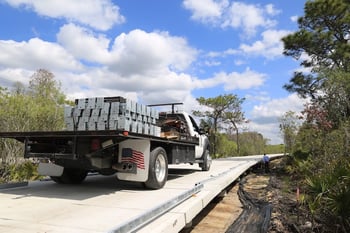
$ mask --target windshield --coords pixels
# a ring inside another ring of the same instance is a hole
[[[194,130],[199,133],[200,131],[198,126],[196,122],[192,117],[192,116],[189,115],[189,117],[193,126]]]

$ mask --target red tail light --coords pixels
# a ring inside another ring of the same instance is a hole
[[[92,139],[91,144],[91,149],[92,151],[96,151],[100,149],[101,148],[101,144],[99,139]]]

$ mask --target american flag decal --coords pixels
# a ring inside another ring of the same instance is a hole
[[[123,148],[122,151],[122,155],[121,162],[125,162],[134,163],[136,164],[137,168],[141,169],[145,169],[144,159],[144,155],[142,152],[134,150],[131,148]]]

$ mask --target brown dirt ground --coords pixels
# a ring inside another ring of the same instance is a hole
[[[298,204],[297,199],[296,190],[296,186],[293,181],[290,180],[290,176],[283,169],[285,165],[283,159],[276,159],[271,162],[271,173],[267,174],[270,178],[266,190],[267,201],[272,204],[272,210],[270,224],[269,228],[268,233],[289,233],[304,232],[302,233],[314,232],[312,228],[311,223],[308,219],[309,213],[308,211]]]
[[[312,224],[308,219],[308,212],[297,205],[296,196],[296,189],[289,180],[289,176],[284,172],[283,167],[284,166],[283,159],[277,159],[270,162],[270,173],[264,173],[262,169],[258,166],[253,169],[246,177],[246,181],[243,186],[245,191],[249,193],[254,199],[266,201],[272,204],[272,210],[268,233],[279,233],[314,232]],[[211,202],[193,221],[191,226],[181,231],[181,233],[213,233],[211,232],[220,233],[229,232],[230,227],[242,212],[242,205],[237,194],[238,187],[238,183],[227,188],[227,194],[223,197],[218,197]]]
[[[191,227],[182,230],[181,233],[225,233],[232,223],[238,218],[242,211],[242,205],[240,201],[237,193],[239,185],[235,185],[230,187],[229,187],[226,193],[220,197],[216,197],[198,216],[193,219]]]

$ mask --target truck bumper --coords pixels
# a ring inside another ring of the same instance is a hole
[[[49,176],[53,176],[58,177],[62,175],[64,170],[64,167],[51,163],[39,163],[38,169],[38,173],[41,175]]]

